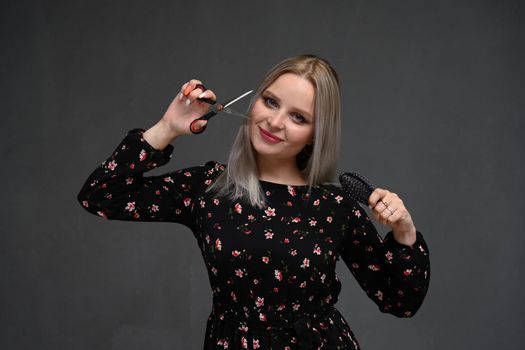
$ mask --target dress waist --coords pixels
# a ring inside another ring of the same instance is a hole
[[[315,309],[304,312],[289,320],[273,320],[269,321],[261,320],[255,320],[252,318],[246,318],[242,311],[222,307],[214,303],[211,317],[218,317],[222,322],[229,323],[231,327],[235,330],[235,337],[234,342],[242,342],[243,335],[249,332],[255,335],[262,335],[266,336],[281,335],[287,333],[296,338],[300,350],[307,350],[314,349],[314,344],[321,344],[323,341],[320,330],[328,327],[328,322],[327,318],[339,313],[337,309],[331,305],[324,308]]]

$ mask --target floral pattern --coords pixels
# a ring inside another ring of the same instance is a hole
[[[267,199],[267,207],[260,210],[241,200],[233,201],[204,191],[224,169],[225,165],[210,160],[207,164],[174,171],[163,175],[145,177],[143,173],[167,163],[171,158],[174,146],[170,145],[161,151],[154,148],[142,138],[144,129],[130,130],[114,152],[91,173],[78,195],[78,202],[89,212],[109,220],[166,221],[182,224],[191,229],[207,266],[214,305],[207,321],[204,349],[359,349],[359,344],[345,319],[335,307],[342,285],[335,271],[337,261],[342,259],[362,289],[381,311],[400,317],[412,317],[421,306],[429,285],[430,267],[428,247],[419,231],[414,245],[409,246],[398,243],[391,232],[381,238],[365,211],[336,184],[315,185],[309,193],[308,187],[278,184],[260,180],[260,184]]]

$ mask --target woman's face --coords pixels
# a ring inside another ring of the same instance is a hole
[[[312,143],[314,134],[314,117],[315,89],[311,82],[300,76],[292,73],[284,73],[264,90],[254,104],[251,112],[250,131],[250,140],[259,157],[269,157],[273,160],[295,161],[295,157],[306,145]]]

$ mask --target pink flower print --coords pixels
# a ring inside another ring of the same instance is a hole
[[[287,187],[288,191],[291,196],[295,196],[296,194],[296,190],[293,186],[289,185]]]
[[[164,178],[164,182],[167,182],[174,183],[173,179],[169,176]]]
[[[288,238],[286,238],[282,241],[286,244],[290,244],[288,243],[290,242]]]
[[[248,214],[248,220],[251,222],[255,221],[255,217],[254,216],[250,214],[249,216]]]
[[[143,148],[140,152],[139,157],[140,161],[144,161],[147,157],[147,153]]]
[[[209,243],[210,245],[210,240],[211,240],[209,235],[207,235],[206,234],[205,239],[208,245]]]
[[[360,218],[361,216],[361,214],[359,210],[356,210],[355,213],[354,213],[357,218]]]
[[[266,191],[265,193],[267,196],[271,196],[271,192],[270,191]]]
[[[199,203],[201,208],[205,208],[205,206],[206,202],[204,200],[200,200],[200,202]]]
[[[291,249],[290,251],[290,255],[295,256],[297,255],[297,250],[295,249]]]
[[[213,275],[217,276],[218,270],[214,267],[212,267],[211,270],[213,274]]]
[[[379,271],[381,270],[379,265],[375,264],[372,264],[368,265],[368,268],[373,271]]]
[[[240,277],[241,279],[244,275],[244,271],[240,269],[236,269],[235,272],[236,276]]]
[[[132,212],[135,208],[135,202],[128,202],[126,208],[125,206],[125,210],[126,210],[130,212]]]
[[[294,217],[292,220],[293,223],[297,223],[301,222],[301,219],[298,217]]]
[[[215,246],[217,250],[221,251],[222,249],[222,244],[219,238],[217,238],[215,242]]]
[[[309,223],[311,227],[312,226],[316,226],[317,221],[314,219],[310,219]]]
[[[131,185],[133,182],[133,177],[129,176],[130,177],[127,177],[125,181],[126,185]]]
[[[121,150],[126,150],[127,149],[127,145],[124,144],[121,148]],[[142,141],[142,138],[141,139]]]
[[[105,219],[107,219],[107,215],[102,211],[97,211],[97,214]]]
[[[310,260],[308,258],[304,258],[303,263],[300,267],[302,268],[306,268],[310,266],[309,265]]]
[[[262,297],[257,297],[256,301],[255,302],[256,306],[258,307],[262,307],[264,304],[264,298]]]
[[[320,200],[318,199],[314,201],[313,204],[314,206],[318,206],[320,204]]]
[[[253,283],[255,285],[257,285],[259,282],[260,281],[256,278],[254,278]]]
[[[237,302],[237,298],[235,293],[234,292],[233,290],[230,295],[232,300],[232,301]]]
[[[89,205],[88,201],[84,200],[83,202],[82,200],[82,205],[87,208],[89,207]]]
[[[274,234],[272,233],[274,232],[269,231],[268,230],[265,234],[266,239],[272,239]]]
[[[213,182],[212,181],[211,179],[207,179],[206,181],[205,179],[205,183],[204,181],[205,185],[209,186],[207,185],[209,185]]]
[[[183,205],[187,207],[189,206],[191,202],[191,198],[187,197],[188,198],[184,198],[183,202],[185,204]]]
[[[192,176],[191,172],[188,171],[183,174],[187,177],[191,177]]]
[[[248,343],[247,339],[243,336],[241,339],[241,345],[244,349],[248,349]]]
[[[181,211],[178,207],[175,211],[176,214],[179,215],[182,213],[182,209]]]
[[[378,290],[375,294],[375,295],[381,302],[383,299],[383,295],[382,291]]]
[[[275,216],[275,210],[276,209],[269,207],[265,210],[265,214],[268,216]]]
[[[277,310],[280,311],[284,310],[286,307],[284,304],[282,304],[278,306]]]
[[[259,340],[257,339],[253,339],[253,349],[258,349],[260,347],[259,344]]]
[[[314,248],[313,253],[319,255],[321,254],[321,250],[319,246],[316,244],[315,249]]]
[[[132,162],[129,166],[129,168],[133,170],[135,168],[135,164],[133,163]]]
[[[270,259],[269,258],[269,257],[264,256],[263,255],[262,260],[265,264],[268,264]]]
[[[328,216],[326,219],[326,220],[328,223],[332,223],[333,219],[333,217],[332,216]]]
[[[337,202],[339,204],[343,198],[343,197],[339,195],[335,197],[335,199]]]
[[[243,324],[239,326],[238,329],[243,332],[245,333],[248,332],[249,328],[245,325]]]
[[[385,255],[386,258],[390,263],[393,258],[393,253],[391,251],[387,251],[387,253]]]
[[[295,304],[292,305],[292,309],[295,311],[299,310],[300,306],[300,304],[293,303]]]
[[[234,209],[236,213],[241,214],[242,212],[242,208],[241,204],[237,203],[235,205],[235,209]]]
[[[151,207],[151,211],[154,212],[158,212],[159,210],[159,206],[155,204],[152,204]]]
[[[275,278],[279,281],[282,281],[283,276],[281,271],[279,270],[274,270],[274,274]]]
[[[304,281],[300,284],[300,288],[305,288],[306,286],[306,281]]]
[[[324,284],[324,282],[326,278],[326,274],[323,273],[321,277],[320,278],[322,283]]]
[[[287,206],[289,207],[293,206],[292,203],[293,202],[287,201]]]
[[[237,250],[233,250],[235,251],[232,251],[232,255],[233,257],[237,257],[242,253]]]
[[[259,316],[259,320],[265,322],[267,321],[266,315],[262,313],[260,313]]]
[[[113,159],[112,161],[108,163],[107,168],[113,171],[117,166],[117,164]]]
[[[404,269],[403,275],[407,277],[411,275],[412,271],[412,269],[406,269],[405,271]]]
[[[213,200],[214,205],[217,205],[215,206],[219,205],[220,202],[219,199],[215,198]]]

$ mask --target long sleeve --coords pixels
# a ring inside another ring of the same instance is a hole
[[[191,228],[194,222],[192,213],[195,203],[195,199],[213,180],[214,175],[218,172],[219,163],[213,161],[207,162],[205,166],[199,166],[178,170],[157,176],[144,177],[143,173],[165,164],[170,160],[173,150],[173,145],[168,145],[163,151],[153,148],[142,136],[145,129],[132,129],[126,136],[110,156],[91,173],[78,194],[77,199],[83,208],[93,214],[112,220],[141,221],[166,221],[180,223]]]
[[[417,241],[411,246],[405,245],[396,241],[391,230],[382,240],[366,213],[356,202],[348,217],[350,230],[344,240],[341,256],[361,287],[376,304],[382,312],[389,313],[399,317],[412,317],[420,307],[426,295],[429,286],[430,272],[430,264],[428,247],[421,233],[417,231]]]

